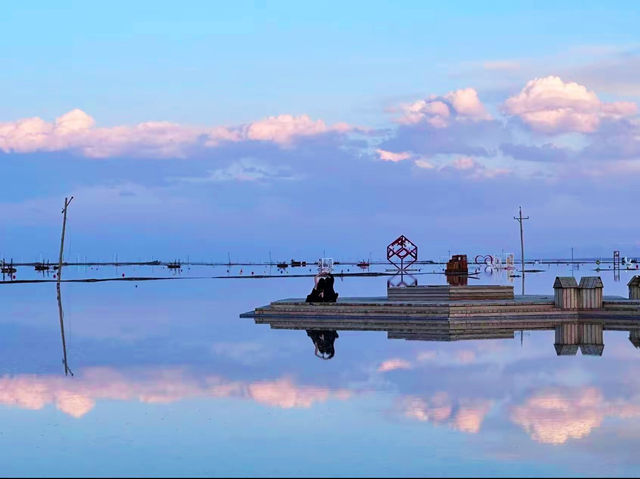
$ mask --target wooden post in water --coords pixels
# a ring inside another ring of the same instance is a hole
[[[67,209],[73,198],[73,195],[69,198],[65,197],[65,205],[62,211],[63,215],[63,222],[62,229],[60,250],[58,267],[56,288],[57,290],[57,296],[61,333],[63,349],[63,360],[65,375],[71,374],[73,377],[73,374],[68,366],[67,359],[66,345],[63,318],[63,312],[61,298],[61,293],[60,284],[62,272],[63,254],[64,242],[66,225]]]
[[[73,199],[73,195],[69,198],[65,197],[65,203],[64,207],[62,211],[63,215],[63,221],[61,239],[60,251],[59,258],[57,282],[59,285],[61,278],[63,258],[63,253],[65,234],[67,213],[67,209],[69,205]]]
[[[524,249],[523,228],[523,220],[529,219],[529,217],[522,217],[522,209],[520,205],[519,210],[519,217],[515,217],[513,218],[519,222],[520,229],[521,249],[521,259],[522,281],[522,295],[524,295],[525,290],[524,285],[525,271]]]

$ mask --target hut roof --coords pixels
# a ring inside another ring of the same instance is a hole
[[[582,289],[603,288],[603,282],[599,276],[592,276],[588,277],[582,277],[580,281],[579,287]]]
[[[584,355],[588,355],[601,356],[603,352],[604,346],[603,344],[581,344],[580,347],[581,353]]]
[[[555,349],[558,356],[563,355],[576,355],[578,349],[578,345],[562,344],[554,344]]]
[[[554,288],[564,288],[562,289],[571,288],[575,288],[579,287],[574,277],[556,277],[553,287]]]
[[[635,277],[634,275],[628,283],[628,286],[640,286],[640,276],[636,275]]]

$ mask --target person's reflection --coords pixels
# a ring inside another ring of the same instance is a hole
[[[335,354],[335,349],[334,345],[335,339],[339,337],[337,331],[333,330],[306,330],[307,334],[312,340],[315,347],[315,355],[320,358],[327,360],[333,358]]]

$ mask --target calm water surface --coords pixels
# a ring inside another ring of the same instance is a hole
[[[553,331],[516,333],[514,339],[444,342],[388,340],[385,332],[339,332],[334,359],[323,361],[314,356],[314,344],[304,331],[274,330],[237,315],[277,299],[306,296],[312,286],[311,278],[277,278],[273,279],[192,279],[148,282],[70,283],[61,285],[69,366],[74,375],[65,377],[55,284],[0,285],[3,313],[0,319],[0,445],[3,475],[150,475],[277,475],[281,476],[382,475],[637,475],[640,462],[640,355],[623,332],[605,331],[603,356],[555,356]],[[336,290],[343,296],[384,296],[387,277],[337,279]],[[171,275],[165,268],[69,269],[64,277]],[[573,274],[567,266],[544,266],[545,272],[527,275],[526,293],[551,294],[554,276]],[[623,271],[618,282],[610,271],[596,272],[584,264],[575,276],[601,274],[607,295],[627,295],[626,283],[634,273]],[[182,277],[226,274],[225,268],[196,267],[182,272]],[[481,273],[472,283],[511,284],[504,274]],[[443,284],[442,275],[418,276],[420,284]],[[517,293],[521,278],[514,278]],[[265,268],[252,268],[257,275]]]

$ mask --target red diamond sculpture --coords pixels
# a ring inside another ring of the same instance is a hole
[[[403,271],[409,266],[417,261],[418,255],[418,249],[416,245],[403,235],[402,235],[387,246],[387,257],[388,261],[401,271]]]

